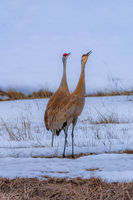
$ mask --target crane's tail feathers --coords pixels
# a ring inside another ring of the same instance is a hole
[[[56,134],[58,137],[61,131],[61,129],[57,130],[56,129]]]
[[[62,127],[60,129],[56,130],[56,135],[59,136],[60,132],[64,129],[66,128],[67,124],[67,122],[64,122]]]

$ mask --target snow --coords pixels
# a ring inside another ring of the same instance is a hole
[[[63,178],[74,178],[79,177],[84,179],[94,177],[102,178],[104,180],[109,182],[113,182],[120,181],[120,182],[127,181],[132,181],[133,179],[133,155],[128,154],[99,154],[101,155],[96,155],[86,156],[73,160],[72,159],[50,158],[14,158],[0,158],[0,176],[3,177],[8,177],[12,178],[19,177],[25,177],[30,178],[35,177],[44,178],[44,176],[56,177]]]
[[[0,100],[8,100],[10,98],[8,96],[4,96],[0,95]]]
[[[45,176],[67,178],[81,177],[82,178],[99,177],[109,182],[120,181],[133,181],[133,154],[121,153],[126,150],[133,150],[133,96],[117,96],[115,97],[96,97],[86,98],[86,103],[83,111],[79,119],[75,129],[74,139],[75,147],[75,154],[83,154],[87,155],[76,159],[58,158],[60,156],[62,157],[64,141],[64,133],[62,132],[59,136],[54,138],[54,147],[51,147],[51,138],[52,134],[46,130],[43,119],[44,117],[44,113],[48,99],[8,101],[0,102],[0,176],[3,177],[13,178],[18,177],[33,177],[44,178]],[[66,155],[71,155],[71,128],[70,126],[68,136],[68,142],[66,150]],[[96,124],[101,119],[101,115],[108,119],[112,118],[119,123],[104,123]],[[88,154],[93,153],[93,156]]]

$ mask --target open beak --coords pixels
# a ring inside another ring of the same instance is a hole
[[[85,55],[89,56],[92,52],[93,51],[90,51]]]

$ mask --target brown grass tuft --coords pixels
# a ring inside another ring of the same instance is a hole
[[[9,129],[7,125],[1,117],[1,122],[3,126],[7,132],[11,141],[17,140],[15,134]]]
[[[21,121],[22,125],[21,128],[17,126],[17,125],[13,127],[13,130],[10,126],[9,128],[8,125],[1,117],[1,123],[3,127],[6,131],[9,136],[10,140],[13,141],[31,140],[33,139],[31,131],[31,123],[29,120],[23,121],[22,119],[22,123]]]
[[[41,90],[37,92],[33,92],[31,95],[27,96],[32,99],[41,98],[50,98],[48,97],[52,96],[53,93],[47,90]]]
[[[0,95],[3,96],[7,95],[7,93],[1,90],[0,91]]]
[[[94,107],[98,115],[98,118],[94,120],[94,119],[90,117],[87,119],[82,121],[82,122],[89,121],[89,123],[94,124],[115,124],[124,123],[122,124],[126,123],[129,123],[129,120],[127,119],[121,120],[123,119],[119,119],[118,113],[113,112],[105,114],[103,114],[98,110],[96,110],[98,109]]]
[[[122,152],[128,154],[133,154],[133,150],[128,150],[128,149]]]
[[[33,92],[33,93],[29,95],[25,95],[24,93],[13,90],[8,90],[10,91],[5,92],[1,90],[0,91],[0,95],[3,96],[9,97],[5,99],[0,99],[0,100],[4,101],[11,100],[28,99],[34,99],[43,98],[47,98],[51,97],[53,93],[47,90],[40,90],[37,92]]]
[[[111,118],[111,116],[108,117],[103,119],[101,118],[97,120],[93,121],[94,120],[90,120],[90,123],[93,124],[117,124],[121,123],[121,122],[115,119]]]
[[[23,94],[23,93],[12,90],[9,90],[7,93],[8,97],[9,95],[10,100],[24,99],[26,99],[26,95]]]
[[[1,178],[0,181],[0,199],[3,200],[45,200],[43,199],[49,200],[47,199],[54,200],[58,199],[61,200],[71,200],[69,199],[78,200],[84,199],[93,200],[103,199],[110,200],[116,200],[114,199],[121,200],[129,200],[133,199],[133,183],[107,183],[97,178],[93,178],[84,180],[79,178],[77,178],[69,180],[56,178],[52,178],[46,177],[48,179],[40,181],[38,179],[34,178],[27,179],[25,178],[20,179],[18,178],[11,180],[5,178]]]
[[[96,171],[100,169],[98,168],[90,168],[85,170],[89,171]]]

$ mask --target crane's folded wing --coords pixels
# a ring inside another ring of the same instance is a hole
[[[54,111],[53,110],[52,116],[53,116],[51,120],[51,126],[54,133],[57,131],[60,131],[66,127],[67,127],[71,124],[76,110],[77,98],[71,98],[68,96],[69,97],[65,97],[63,101],[59,104],[58,105]]]

